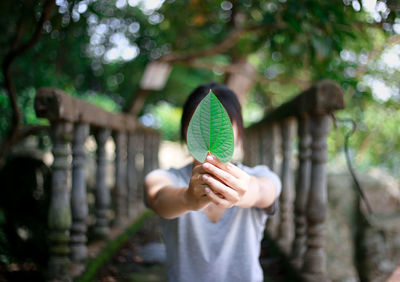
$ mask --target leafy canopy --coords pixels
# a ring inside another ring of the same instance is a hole
[[[173,109],[179,109],[190,92],[200,84],[210,81],[224,82],[224,73],[218,67],[227,66],[239,57],[246,58],[257,70],[256,83],[244,108],[245,123],[257,121],[263,113],[289,99],[314,82],[322,78],[328,78],[337,81],[345,91],[346,109],[337,114],[345,118],[354,118],[359,125],[357,133],[353,137],[352,147],[362,156],[356,160],[371,165],[380,165],[384,162],[394,172],[399,163],[400,139],[395,119],[385,119],[385,125],[377,128],[374,120],[369,118],[369,112],[385,115],[385,112],[398,113],[400,105],[400,66],[399,62],[400,6],[398,1],[379,0],[375,1],[345,0],[320,1],[248,0],[240,1],[218,0],[188,1],[160,0],[158,6],[143,8],[153,1],[137,0],[58,0],[50,20],[45,24],[40,42],[33,48],[15,61],[12,70],[24,124],[38,123],[31,108],[34,89],[44,86],[57,87],[81,96],[114,103],[111,108],[120,109],[134,96],[146,64],[171,53],[183,53],[200,51],[218,45],[238,29],[249,30],[238,41],[225,51],[200,60],[206,68],[193,68],[184,63],[178,63],[174,65],[166,86],[163,90],[153,92],[147,99],[142,115],[162,123],[161,128],[170,139],[178,140],[178,126],[169,126],[179,122],[171,115],[169,120],[165,119],[160,110],[156,108],[160,101],[164,101]],[[0,39],[0,59],[2,59],[16,37],[16,30],[21,26],[21,38],[26,40],[35,28],[44,0],[20,1],[0,0],[0,26],[3,33]],[[10,108],[4,85],[4,79],[0,74],[0,139],[11,121]],[[336,155],[343,143],[334,140],[343,140],[342,132],[332,133],[332,156]],[[372,7],[366,7],[368,2],[375,3]],[[390,48],[395,52],[380,52]],[[382,91],[378,91],[380,85],[386,86]],[[394,157],[385,160],[387,153]],[[388,66],[385,61],[392,62],[392,67]],[[387,140],[391,140],[389,148]]]

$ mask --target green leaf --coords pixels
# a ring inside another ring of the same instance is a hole
[[[188,126],[187,137],[187,142],[189,150],[193,157],[200,162],[204,162],[208,153],[211,153],[222,162],[228,162],[232,157],[234,149],[234,137],[232,125],[229,117],[225,109],[216,96],[210,90],[209,94],[200,102],[193,115]]]

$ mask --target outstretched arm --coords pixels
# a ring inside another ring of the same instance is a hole
[[[201,164],[193,165],[192,175],[190,181],[189,186],[185,187],[175,187],[168,177],[159,173],[155,173],[147,177],[145,183],[146,199],[149,206],[152,209],[161,216],[169,219],[178,217],[192,210],[199,210],[208,205],[211,201],[206,192],[206,185],[202,177],[205,172]]]
[[[147,202],[151,209],[161,216],[169,219],[178,217],[192,210],[199,210],[204,208],[211,203],[221,207],[228,208],[234,206],[238,206],[246,208],[253,207],[266,208],[272,205],[277,196],[277,188],[272,180],[266,177],[256,177],[250,175],[238,167],[231,163],[223,163],[209,155],[204,164],[196,163],[193,167],[192,175],[188,187],[175,187],[169,178],[162,174],[156,173],[147,177],[145,182],[146,196]]]
[[[231,163],[223,163],[212,156],[210,154],[203,165],[204,168],[207,173],[203,175],[204,180],[210,189],[205,189],[208,195],[216,205],[229,208],[234,205],[247,208],[252,207],[266,208],[272,205],[276,198],[278,189],[272,180],[266,177],[256,177],[250,175],[238,167]]]

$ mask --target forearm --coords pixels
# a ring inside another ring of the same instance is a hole
[[[272,205],[276,198],[277,191],[273,181],[265,177],[256,177],[252,176],[250,184],[248,189],[241,200],[238,204],[238,206],[247,208],[252,207],[266,208]]]
[[[171,186],[165,186],[156,193],[148,202],[149,206],[159,215],[164,218],[170,219],[178,217],[184,214],[190,210],[187,202],[185,196],[186,191],[187,187],[183,188],[179,188]]]

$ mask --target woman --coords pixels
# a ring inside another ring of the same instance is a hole
[[[210,154],[204,163],[195,161],[179,169],[157,170],[150,173],[145,179],[146,201],[148,206],[161,216],[163,238],[166,246],[168,275],[170,281],[219,281],[263,281],[263,273],[259,262],[260,246],[267,217],[265,209],[271,207],[280,193],[281,185],[279,178],[264,165],[251,168],[238,163],[222,163]],[[186,134],[189,122],[198,104],[208,94],[211,89],[225,108],[231,120],[234,132],[235,142],[235,147],[240,146],[243,135],[243,125],[240,104],[235,94],[226,86],[213,82],[199,86],[193,91],[184,105],[181,123],[181,138],[186,141]]]

